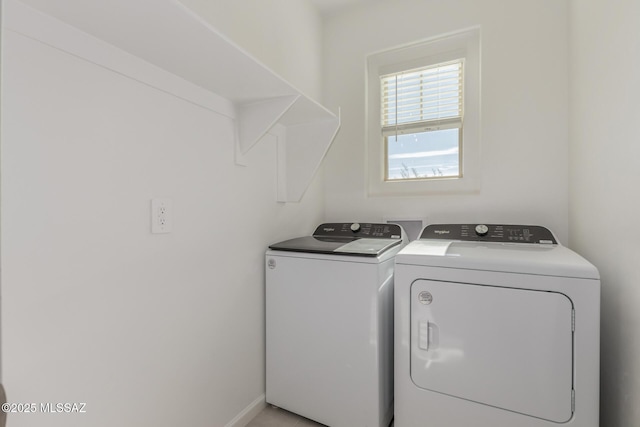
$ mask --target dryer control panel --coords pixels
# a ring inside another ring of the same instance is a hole
[[[504,243],[554,244],[559,244],[551,232],[551,231],[542,226],[522,225],[473,224],[435,224],[425,227],[419,239],[432,239],[491,242]]]

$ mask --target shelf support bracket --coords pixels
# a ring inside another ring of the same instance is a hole
[[[261,100],[253,102],[241,104],[237,106],[236,117],[236,163],[244,165],[243,157],[286,113],[298,99],[301,95],[289,95]]]

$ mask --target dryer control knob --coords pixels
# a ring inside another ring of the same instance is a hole
[[[352,223],[350,227],[351,231],[356,232],[360,231],[361,227],[359,223]]]
[[[487,235],[489,230],[488,226],[487,226],[483,224],[480,224],[475,227],[475,231],[478,236],[483,236]]]

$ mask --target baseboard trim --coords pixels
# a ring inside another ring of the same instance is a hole
[[[260,412],[266,407],[266,398],[265,394],[262,394],[244,409],[235,417],[228,423],[227,423],[225,427],[244,427]]]

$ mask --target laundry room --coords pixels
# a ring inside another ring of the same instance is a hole
[[[491,233],[493,224],[522,224],[548,228],[559,245],[580,255],[598,269],[600,287],[598,351],[581,345],[589,338],[576,319],[577,350],[599,355],[599,406],[588,422],[604,427],[640,426],[640,287],[638,215],[640,115],[640,3],[633,0],[158,0],[2,0],[0,43],[0,379],[6,395],[0,427],[147,426],[241,427],[318,425],[280,409],[275,411],[269,401],[267,288],[269,246],[317,233],[326,234],[323,246],[350,233],[368,234],[372,246],[338,247],[342,258],[374,248],[389,250],[387,239],[402,241],[397,250],[431,224],[489,224]],[[390,146],[416,129],[398,120],[380,123],[381,79],[404,70],[458,65],[449,52],[463,52],[464,106],[426,131],[454,134],[453,147],[390,152]],[[301,313],[344,317],[345,325],[355,325],[357,294],[337,292],[327,300],[310,289]],[[412,158],[435,159],[448,156],[456,165],[431,164],[423,173],[409,163]],[[579,418],[560,414],[560,423],[580,427]],[[308,401],[318,400],[320,388],[305,388]],[[376,345],[391,338],[371,335],[365,338]],[[277,360],[285,371],[297,365],[284,359]],[[428,66],[415,60],[425,57],[437,59]],[[405,225],[400,234],[388,223]],[[369,408],[357,398],[352,407]],[[316,273],[330,276],[334,267]],[[581,372],[567,381],[581,381]],[[354,385],[369,388],[364,379]]]

